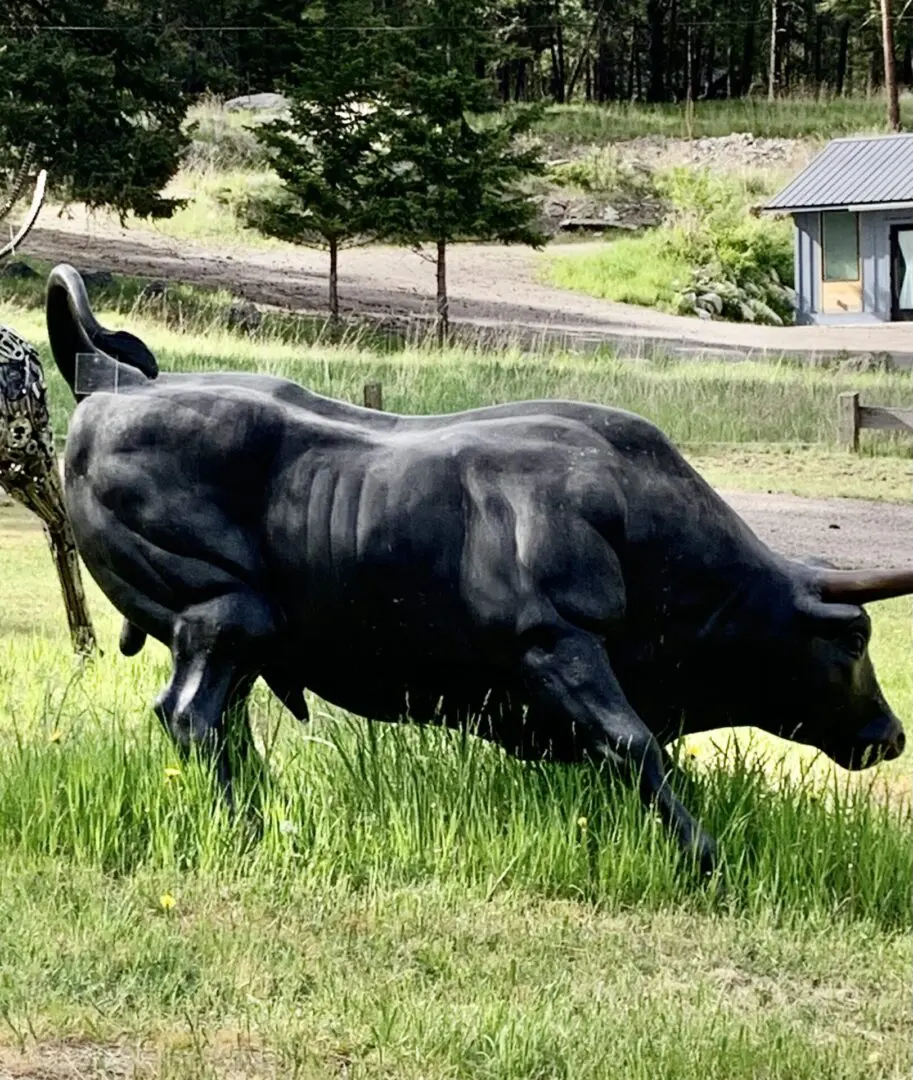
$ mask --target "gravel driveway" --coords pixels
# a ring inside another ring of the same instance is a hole
[[[577,345],[610,344],[626,355],[641,355],[658,348],[681,355],[716,355],[735,359],[787,353],[809,355],[890,353],[899,365],[913,367],[913,330],[909,324],[860,327],[769,327],[706,321],[598,299],[541,283],[542,264],[556,251],[581,252],[598,249],[600,242],[587,242],[535,252],[527,248],[476,244],[452,245],[448,255],[448,283],[453,324],[474,334],[506,336],[526,346],[542,339]],[[151,229],[123,228],[109,218],[90,220],[76,212],[71,220],[47,216],[30,234],[23,252],[49,260],[70,262],[81,270],[103,270],[228,289],[252,301],[321,314],[326,312],[327,257],[323,252],[287,245],[259,248],[177,241]],[[339,264],[339,285],[342,311],[361,315],[426,320],[434,317],[434,268],[429,259],[407,249],[375,246],[342,251]]]

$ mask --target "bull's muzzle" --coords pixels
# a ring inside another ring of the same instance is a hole
[[[857,732],[851,742],[840,748],[839,752],[832,755],[842,765],[847,769],[858,770],[898,758],[903,753],[906,743],[904,730],[899,720],[891,714],[878,719]]]
[[[47,405],[46,386],[36,350],[8,328],[0,327],[0,486],[40,518],[53,555],[63,595],[73,647],[80,654],[90,654],[96,642],[83,587],[75,542],[65,507]]]

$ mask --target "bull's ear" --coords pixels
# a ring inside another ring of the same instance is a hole
[[[137,370],[150,379],[155,379],[159,373],[157,361],[154,355],[142,339],[126,330],[109,331],[99,326],[92,336],[93,343],[103,352],[113,357],[120,362]]]

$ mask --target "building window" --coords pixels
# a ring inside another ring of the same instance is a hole
[[[859,239],[858,214],[846,212],[828,212],[821,215],[821,220],[823,255],[823,270],[822,279],[826,282],[854,282],[859,280]]]

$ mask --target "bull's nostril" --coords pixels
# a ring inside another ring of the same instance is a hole
[[[904,752],[906,740],[905,735],[901,730],[894,740],[894,746],[896,750],[897,756],[899,756]]]

